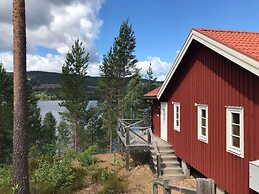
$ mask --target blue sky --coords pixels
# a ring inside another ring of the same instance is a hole
[[[158,80],[163,80],[192,28],[207,28],[252,31],[259,31],[259,1],[257,0],[219,0],[215,1],[201,0],[183,0],[179,1],[173,0],[61,0],[63,1],[42,0],[35,3],[35,0],[26,0],[27,20],[27,37],[28,55],[27,70],[32,71],[38,70],[60,72],[64,59],[66,53],[73,43],[75,39],[79,38],[84,41],[86,49],[90,54],[90,63],[88,69],[88,74],[94,76],[98,76],[99,66],[102,60],[102,56],[107,53],[118,33],[121,22],[128,18],[133,27],[137,42],[135,53],[139,62],[137,66],[142,69],[143,75],[151,62],[152,63],[153,71]],[[12,6],[11,1],[0,1],[0,33],[6,37],[1,40],[0,49],[0,61],[4,62],[5,67],[8,71],[12,71]]]
[[[133,0],[129,1],[121,0],[107,0],[104,4],[100,12],[100,16],[104,21],[99,40],[96,42],[98,50],[102,54],[106,52],[112,44],[114,38],[118,33],[118,29],[122,20],[129,18],[135,32],[137,40],[137,44],[136,53],[139,60],[146,60],[146,56],[158,56],[163,60],[169,62],[174,61],[176,51],[181,48],[191,29],[195,27],[202,28],[230,29],[252,31],[259,31],[259,10],[259,0],[247,1],[219,0],[215,1],[201,0],[183,0],[179,1],[173,0]]]

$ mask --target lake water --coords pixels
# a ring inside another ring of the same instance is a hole
[[[64,107],[60,107],[59,104],[62,101],[58,100],[54,100],[56,101],[38,101],[38,106],[41,110],[40,113],[43,119],[46,113],[48,112],[52,112],[53,115],[56,119],[57,123],[60,123],[61,118],[60,117],[59,112],[64,112],[66,109]],[[87,109],[98,106],[97,105],[97,101],[89,101],[87,108]]]

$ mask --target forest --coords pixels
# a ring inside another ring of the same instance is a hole
[[[114,190],[121,188],[116,174],[111,174],[95,166],[96,160],[94,154],[112,152],[116,151],[116,142],[115,133],[118,118],[141,118],[148,112],[149,108],[142,95],[160,85],[153,76],[151,63],[145,76],[140,74],[140,69],[136,69],[137,58],[134,54],[136,46],[136,39],[133,29],[128,20],[124,20],[121,25],[118,34],[110,49],[104,57],[100,69],[100,78],[92,78],[87,75],[87,70],[89,63],[89,54],[85,50],[84,43],[77,38],[66,55],[61,74],[41,72],[28,72],[26,80],[26,93],[25,97],[26,111],[25,121],[26,131],[15,131],[16,117],[14,98],[16,90],[13,80],[15,81],[15,74],[7,73],[4,68],[5,64],[0,63],[0,182],[0,193],[71,193],[83,187],[82,178],[88,173],[94,178],[106,185],[101,193],[121,193]],[[66,111],[60,113],[62,121],[58,124],[51,112],[47,113],[43,119],[40,115],[40,110],[37,106],[38,99],[62,99],[60,106],[65,107]],[[21,136],[26,135],[23,140],[25,149],[17,151],[17,138]],[[88,102],[93,99],[98,100],[98,106],[90,109],[86,110]],[[17,168],[17,160],[25,155],[22,169]],[[40,87],[47,84],[54,86],[48,88]],[[22,180],[18,170],[22,170],[23,175]],[[44,82],[43,76],[48,82]]]

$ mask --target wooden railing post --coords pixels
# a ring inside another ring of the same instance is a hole
[[[130,144],[129,135],[129,127],[126,127],[126,145],[129,145]]]
[[[214,180],[210,179],[201,178],[197,178],[197,194],[205,194],[203,193],[210,194],[215,194],[215,185]]]
[[[153,194],[158,194],[158,184],[154,183],[153,184]]]
[[[151,141],[151,136],[150,129],[148,129],[148,134],[147,132],[148,136],[148,144],[149,144],[153,143]]]
[[[161,177],[161,155],[159,154],[157,154],[157,178]]]
[[[127,146],[126,149],[126,170],[129,171],[129,151]]]
[[[163,194],[171,194],[171,188],[168,188],[168,186],[169,180],[164,180],[163,183]]]

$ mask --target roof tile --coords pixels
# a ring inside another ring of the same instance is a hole
[[[249,32],[243,31],[223,30],[215,30],[200,28],[195,28],[194,30],[199,32],[225,45],[257,61],[259,61],[259,32]]]
[[[156,97],[161,87],[158,87],[153,90],[145,94],[144,97]]]

